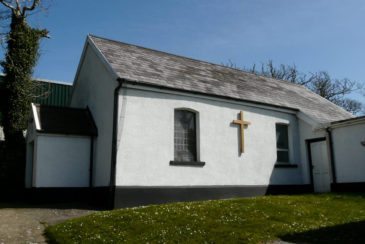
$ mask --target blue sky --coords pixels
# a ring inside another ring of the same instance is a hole
[[[69,0],[47,2],[49,9],[30,17],[33,26],[46,28],[50,31],[51,39],[42,40],[41,57],[35,71],[35,77],[72,82],[74,77],[86,36],[89,33],[164,51],[221,64],[230,60],[240,67],[244,66],[248,67],[271,59],[277,64],[294,64],[303,72],[326,70],[335,78],[347,78],[361,82],[365,81],[364,59],[365,55],[365,0],[246,0],[126,0],[111,0],[97,1],[83,0],[73,1]],[[360,97],[364,103],[365,98]]]

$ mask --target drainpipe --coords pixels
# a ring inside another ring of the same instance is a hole
[[[333,185],[336,185],[337,183],[336,167],[335,160],[334,151],[333,142],[332,131],[330,127],[327,127],[326,130],[328,137],[329,142],[330,156],[331,169],[332,173]]]
[[[94,135],[90,135],[90,142],[89,165],[89,191],[91,194],[91,188],[93,188],[93,179],[94,171],[93,173],[94,161],[94,142],[95,138],[97,135],[97,128],[96,130],[96,134]],[[86,108],[89,116],[90,116],[91,119],[92,117],[93,123],[95,126],[92,114],[89,107],[87,106]]]
[[[124,79],[118,78],[117,77],[118,86],[115,88],[114,93],[114,100],[113,121],[112,142],[111,167],[110,175],[109,192],[109,204],[108,204],[111,209],[114,208],[115,192],[116,174],[117,152],[117,139],[118,121],[119,99],[119,92],[121,88],[124,81]]]

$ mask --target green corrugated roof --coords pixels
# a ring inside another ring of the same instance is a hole
[[[33,81],[37,83],[35,95],[33,102],[36,103],[44,105],[56,106],[65,107],[69,105],[70,100],[72,92],[72,86],[71,84],[56,82],[58,81],[53,81],[38,79],[37,79]],[[4,75],[0,75],[0,83],[2,80]]]
[[[59,106],[64,107],[68,106],[72,91],[72,86],[70,85],[61,84],[41,81],[37,81],[40,83],[39,84],[36,88],[36,97],[34,98],[34,102],[40,104],[44,105]]]

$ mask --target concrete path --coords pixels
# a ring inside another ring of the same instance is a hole
[[[43,232],[46,226],[60,222],[67,219],[89,214],[96,211],[86,207],[68,204],[68,206],[64,205],[32,206],[26,206],[18,204],[4,204],[0,203],[0,244],[17,243],[46,243],[45,237],[43,236]]]

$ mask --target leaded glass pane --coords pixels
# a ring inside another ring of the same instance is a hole
[[[288,125],[282,124],[276,124],[276,131],[277,151],[277,162],[282,163],[289,163],[289,148],[288,129]]]
[[[183,110],[175,110],[174,135],[174,146],[175,150],[174,161],[196,161],[196,124],[195,113],[189,111]]]
[[[289,161],[289,151],[277,151],[277,162],[284,163],[288,163]]]
[[[277,124],[276,127],[276,134],[277,144],[277,148],[282,149],[288,149],[288,126],[283,124]]]

